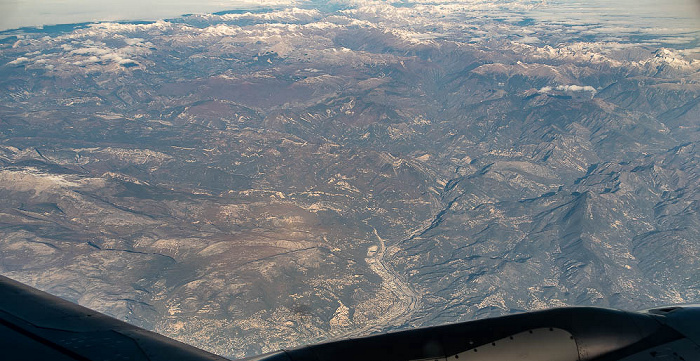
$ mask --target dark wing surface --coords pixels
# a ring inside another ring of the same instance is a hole
[[[128,360],[173,361],[177,360],[222,361],[227,359],[123,322],[4,277],[0,275],[0,359],[9,361],[20,360],[76,360],[85,361],[89,360],[122,361]]]
[[[249,359],[257,361],[657,361],[661,360],[700,361],[700,305],[661,308],[640,312],[630,312],[590,307],[559,308],[441,326],[417,329],[331,342],[282,351]],[[200,360],[221,361],[226,359],[77,305],[7,278],[0,276],[0,360],[149,360],[153,361]]]
[[[442,326],[405,331],[316,345],[264,355],[249,361],[353,361],[358,360],[395,361],[657,361],[661,360],[700,361],[700,306],[682,306],[639,312],[630,312],[590,307],[576,307],[545,310]]]

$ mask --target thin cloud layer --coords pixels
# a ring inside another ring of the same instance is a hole
[[[557,91],[570,92],[590,92],[594,94],[598,91],[593,87],[588,85],[582,86],[573,84],[571,85],[559,85],[555,87],[547,86],[543,87],[538,90],[539,93],[549,93],[555,90]]]

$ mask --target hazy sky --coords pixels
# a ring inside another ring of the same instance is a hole
[[[569,23],[585,23],[604,24],[611,27],[611,35],[615,35],[613,27],[633,29],[657,29],[663,33],[687,33],[691,31],[700,32],[700,0],[546,0],[548,4],[540,7],[528,14],[539,20]]]
[[[110,20],[153,20],[176,17],[188,13],[209,13],[223,10],[240,9],[253,9],[260,6],[269,6],[279,4],[293,4],[293,0],[115,0],[0,0],[0,30],[10,29],[27,26],[51,25]]]
[[[153,20],[176,17],[188,13],[204,13],[235,9],[253,9],[257,7],[307,2],[302,0],[165,0],[0,0],[0,30],[12,29],[20,27],[111,20]],[[542,0],[545,6],[541,7],[541,15],[549,14],[558,18],[587,18],[599,16],[611,17],[620,16],[638,19],[641,23],[646,19],[659,20],[665,18],[684,18],[686,26],[689,20],[698,24],[700,17],[700,0]]]
[[[602,15],[639,17],[640,19],[649,18],[680,18],[700,20],[700,0],[553,0],[546,0],[553,4],[567,5],[572,11],[575,6],[585,11],[595,11]]]

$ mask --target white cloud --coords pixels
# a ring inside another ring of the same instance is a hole
[[[238,34],[241,32],[241,28],[237,26],[233,26],[224,24],[217,24],[204,28],[202,32],[203,35],[216,36],[233,36]]]
[[[543,94],[550,93],[553,91],[570,92],[590,92],[594,94],[598,91],[594,87],[590,86],[582,86],[573,84],[571,85],[557,85],[556,87],[546,86],[538,90],[538,92]]]
[[[316,20],[322,17],[322,13],[318,10],[314,9],[287,8],[282,10],[258,13],[247,12],[242,14],[226,14],[217,16],[213,15],[205,15],[209,18],[219,17],[222,21],[241,20],[252,20],[272,22],[308,22]]]
[[[557,90],[561,90],[567,92],[590,92],[595,93],[597,92],[595,88],[591,86],[568,85],[559,85],[558,87],[557,85]]]
[[[400,0],[378,1],[355,1],[344,10],[326,14],[317,9],[304,9],[296,7],[270,11],[215,15],[195,15],[176,21],[160,21],[144,24],[106,22],[88,25],[84,28],[51,37],[30,33],[22,34],[14,47],[27,49],[27,53],[15,52],[11,64],[54,66],[59,70],[69,70],[69,66],[81,65],[88,71],[119,69],[119,65],[138,64],[143,67],[151,67],[150,53],[160,51],[153,44],[177,47],[182,46],[207,48],[208,54],[196,55],[205,58],[215,58],[224,52],[235,52],[243,43],[262,51],[276,52],[279,56],[303,59],[314,57],[336,63],[347,61],[359,64],[371,62],[370,55],[379,62],[394,61],[390,56],[351,51],[337,51],[333,35],[349,27],[373,28],[394,35],[392,44],[400,48],[445,39],[487,50],[494,44],[500,44],[520,56],[524,64],[536,64],[548,60],[573,63],[577,66],[588,67],[597,64],[616,67],[634,66],[638,68],[651,67],[649,60],[653,55],[639,52],[629,55],[621,50],[633,45],[624,29],[639,31],[641,26],[627,18],[606,24],[586,23],[585,19],[568,19],[555,11],[561,3],[544,5],[540,0]],[[568,84],[578,81],[576,76],[555,74],[544,68],[532,67],[524,70],[533,74],[546,74],[549,83]],[[693,52],[685,51],[677,55],[660,54],[652,61],[690,69],[687,57]],[[668,43],[689,44],[694,38],[692,34],[678,35],[662,35],[674,25],[668,24],[664,27],[649,27]],[[548,91],[587,92],[596,93],[594,88],[581,85],[552,85],[541,90]],[[588,30],[596,40],[589,42],[571,42]],[[590,15],[597,7],[578,4]],[[300,0],[276,2],[295,5],[305,2]],[[518,22],[535,18],[524,26]],[[613,38],[605,32],[618,31]]]
[[[143,44],[144,39],[140,38],[127,38],[123,41],[128,45],[135,46],[139,45],[139,46]]]
[[[7,63],[9,65],[17,65],[21,64],[26,63],[29,61],[29,58],[25,57],[18,57],[18,58],[14,60]]]
[[[525,36],[519,39],[518,38],[518,42],[529,44],[539,43],[540,41],[540,39],[538,37],[534,36]]]

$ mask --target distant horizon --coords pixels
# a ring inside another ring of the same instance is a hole
[[[287,5],[292,5],[298,2],[291,0],[206,0],[200,1],[182,0],[151,0],[147,1],[133,0],[125,0],[117,3],[85,0],[7,0],[0,3],[0,31],[12,30],[22,28],[40,28],[50,26],[101,22],[110,21],[124,22],[139,21],[155,21],[180,17],[189,14],[205,14],[233,10],[253,10],[264,7]]]
[[[24,28],[103,22],[108,21],[126,22],[137,21],[154,21],[177,18],[189,14],[205,14],[233,10],[254,10],[266,7],[295,6],[312,3],[306,0],[205,0],[201,1],[189,0],[125,0],[116,2],[81,0],[6,0],[0,3],[0,31]],[[544,18],[565,16],[584,17],[594,16],[617,17],[635,17],[646,20],[675,18],[683,20],[684,25],[690,24],[700,31],[700,2],[695,0],[667,0],[662,6],[652,0],[623,0],[613,3],[600,0],[587,1],[573,0],[543,0],[551,14],[542,13]]]

